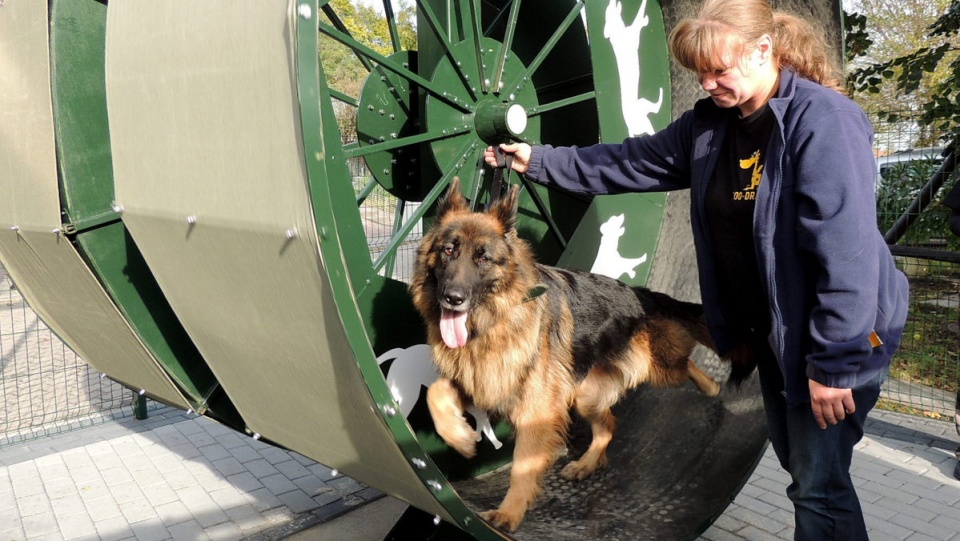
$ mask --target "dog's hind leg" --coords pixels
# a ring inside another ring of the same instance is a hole
[[[688,376],[699,390],[704,394],[711,397],[717,396],[720,391],[720,385],[712,378],[704,372],[691,360],[687,358],[687,370]]]
[[[568,464],[561,472],[562,477],[571,480],[581,480],[607,464],[606,450],[613,437],[616,427],[616,420],[611,411],[611,407],[619,400],[624,388],[622,377],[616,369],[594,367],[580,385],[575,400],[575,406],[578,413],[591,424],[592,438],[589,448],[579,459]]]
[[[465,406],[463,397],[458,389],[449,379],[441,378],[430,385],[427,392],[427,403],[437,431],[444,441],[466,458],[472,458],[476,452],[476,433],[467,422],[463,414]]]

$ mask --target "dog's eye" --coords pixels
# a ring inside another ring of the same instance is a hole
[[[443,246],[443,250],[444,254],[448,257],[453,256],[455,250],[455,246],[451,244],[450,244]]]

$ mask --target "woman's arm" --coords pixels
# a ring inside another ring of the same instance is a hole
[[[580,147],[531,146],[525,143],[503,144],[499,146],[503,151],[514,155],[512,169],[525,174],[533,181],[572,192],[594,195],[652,191],[668,191],[690,187],[690,162],[692,113],[688,113],[656,134],[649,136],[631,137],[618,144],[611,143]],[[484,154],[485,161],[495,168],[497,161],[491,146]]]

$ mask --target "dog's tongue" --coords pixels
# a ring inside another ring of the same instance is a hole
[[[442,309],[440,325],[440,329],[443,340],[448,347],[453,348],[463,347],[466,343],[468,338],[468,333],[466,326],[467,312]]]

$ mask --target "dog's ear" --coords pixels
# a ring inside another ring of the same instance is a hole
[[[501,198],[491,207],[490,212],[503,226],[506,235],[516,234],[516,224],[518,209],[519,189],[520,185],[511,185],[508,194]]]
[[[449,212],[460,210],[466,210],[469,208],[466,200],[462,195],[460,187],[460,181],[459,177],[455,176],[452,181],[444,197],[439,201],[437,209],[436,220],[439,221]]]

